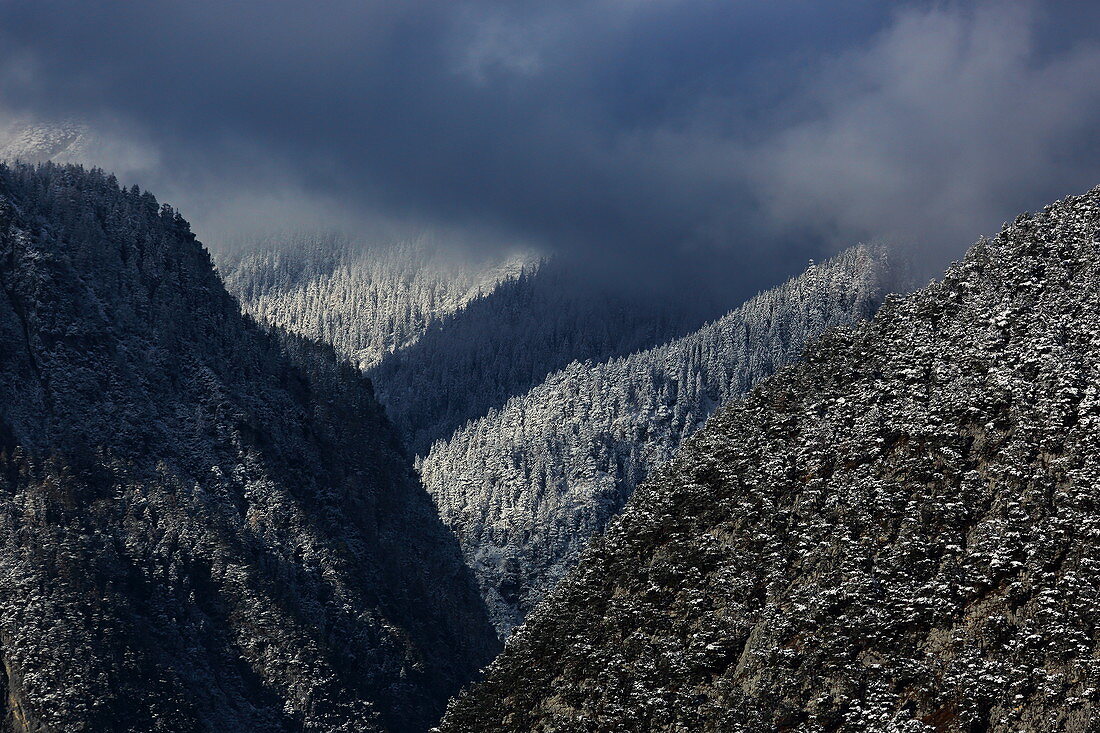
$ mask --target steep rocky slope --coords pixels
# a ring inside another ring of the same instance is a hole
[[[809,350],[803,362],[780,373],[719,413],[634,495],[626,509],[548,601],[511,640],[483,683],[456,700],[443,731],[948,731],[1095,731],[1100,719],[1100,395],[1100,197],[1100,189],[1017,219],[993,241],[981,241],[941,281],[905,299],[889,299],[871,323],[834,332]]]
[[[143,731],[416,731],[438,717],[447,696],[493,655],[497,642],[454,542],[441,525],[366,380],[324,348],[293,338],[277,338],[241,315],[185,221],[147,193],[119,189],[113,178],[74,167],[0,167],[0,729],[12,731],[138,730]]]
[[[868,318],[898,281],[885,248],[858,246],[757,297],[696,332],[667,344],[599,364],[575,362],[527,393],[458,430],[450,439],[436,442],[419,467],[425,485],[437,503],[443,520],[458,536],[468,565],[474,570],[498,632],[506,636],[573,565],[590,538],[602,530],[652,468],[669,460],[684,438],[696,431],[719,405],[799,356],[807,341],[829,327]]]

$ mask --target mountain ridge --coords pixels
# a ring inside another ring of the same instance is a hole
[[[844,730],[861,731],[1090,730],[1100,713],[1099,618],[1094,601],[1100,588],[1100,507],[1095,494],[1100,464],[1093,449],[1100,434],[1100,328],[1100,187],[1015,219],[993,240],[982,240],[939,281],[905,298],[890,298],[873,320],[852,329],[835,329],[809,350],[802,361],[763,381],[743,399],[725,407],[634,495],[625,510],[490,666],[486,680],[452,701],[441,731]]]
[[[299,232],[237,241],[217,248],[217,267],[227,288],[256,320],[332,345],[361,369],[370,369],[388,355],[412,345],[434,324],[524,272],[538,267],[539,261],[529,252],[489,257],[472,253],[451,258],[427,237],[384,245],[366,245],[338,232]]]
[[[904,269],[885,248],[860,244],[757,296],[694,332],[673,341],[599,364],[575,362],[532,389],[435,443],[417,467],[445,522],[458,535],[467,563],[474,571],[498,632],[505,636],[571,566],[592,535],[599,533],[651,469],[669,460],[684,437],[697,430],[718,406],[784,364],[797,358],[806,342],[829,327],[871,316],[886,292],[902,286]]]
[[[0,481],[0,687],[3,730],[220,730],[416,731],[426,729],[456,686],[472,678],[497,649],[496,639],[458,551],[412,471],[408,456],[364,377],[325,346],[267,331],[245,316],[215,274],[210,257],[178,213],[137,188],[123,189],[103,171],[51,165],[0,165]]]

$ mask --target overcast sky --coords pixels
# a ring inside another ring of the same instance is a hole
[[[700,259],[717,250],[773,276],[801,268],[805,258],[865,239],[903,242],[938,267],[1018,212],[1100,183],[1100,13],[1079,2],[891,3],[858,1],[614,0],[535,2],[187,1],[0,2],[0,115],[89,121],[105,141],[104,163],[178,205],[208,239],[236,226],[291,226],[311,219],[437,229],[460,241],[520,242],[563,252],[598,254],[607,262]]]

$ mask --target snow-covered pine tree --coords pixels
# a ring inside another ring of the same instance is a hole
[[[690,331],[721,310],[706,298],[685,298],[673,303],[657,300],[642,289],[611,292],[594,284],[579,266],[556,260],[545,262],[526,252],[503,256],[456,256],[429,239],[373,247],[333,233],[276,235],[261,242],[227,243],[216,247],[219,272],[244,309],[261,322],[331,344],[367,371],[383,404],[413,452],[424,455],[433,441],[451,435],[457,427],[536,385],[548,374],[578,359],[606,360],[660,343]]]
[[[607,288],[567,259],[551,259],[535,271],[500,285],[490,296],[472,301],[468,306],[433,326],[416,344],[389,357],[369,372],[383,404],[416,455],[425,455],[433,442],[450,436],[465,423],[503,405],[510,397],[526,392],[573,361],[601,361],[629,354],[686,334],[720,312],[716,294],[702,292],[672,300],[656,298],[642,287]]]

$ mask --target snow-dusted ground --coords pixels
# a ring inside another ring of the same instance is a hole
[[[9,160],[20,160],[24,162],[37,162],[52,160],[59,163],[80,162],[87,150],[91,135],[90,129],[85,125],[74,122],[48,125],[42,123],[37,125],[16,123],[8,125],[5,129],[0,130],[0,159]]]

